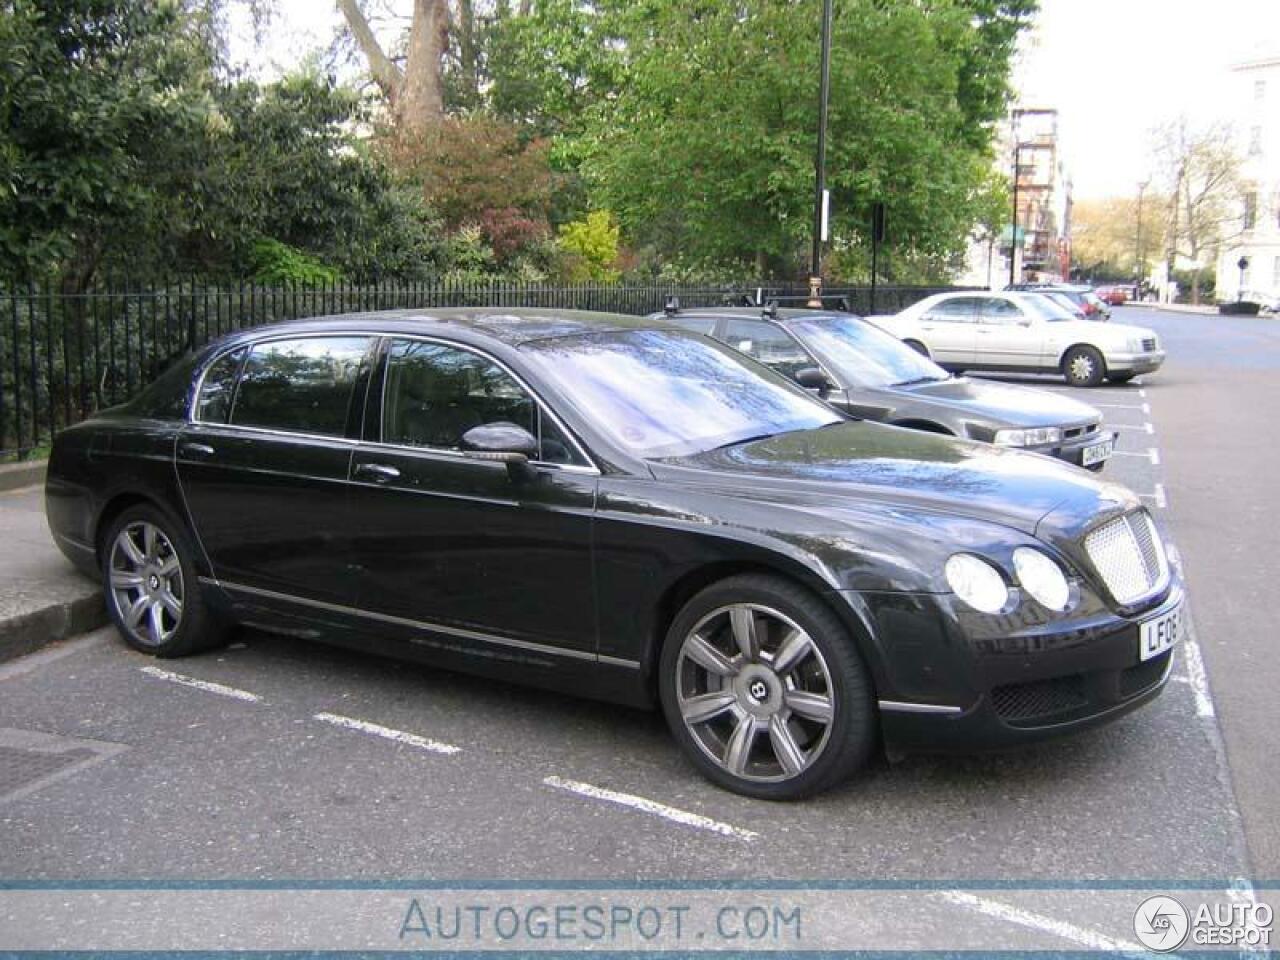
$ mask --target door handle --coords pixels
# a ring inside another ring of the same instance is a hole
[[[210,456],[215,452],[214,448],[210,445],[201,442],[187,441],[180,444],[180,451],[189,456],[202,458]]]
[[[356,477],[363,477],[378,483],[386,483],[396,479],[400,476],[400,472],[396,467],[384,464],[374,463],[360,463],[355,468],[354,472]]]

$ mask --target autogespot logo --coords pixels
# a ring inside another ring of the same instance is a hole
[[[1158,895],[1149,898],[1139,905],[1134,918],[1134,931],[1140,942],[1149,949],[1159,952],[1172,951],[1181,945],[1187,937],[1190,921],[1188,913],[1180,902],[1170,896]]]

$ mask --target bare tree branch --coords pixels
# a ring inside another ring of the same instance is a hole
[[[390,103],[394,104],[399,97],[403,80],[403,73],[382,49],[360,7],[357,0],[337,0],[337,6],[342,13],[354,38],[366,57],[371,75]]]

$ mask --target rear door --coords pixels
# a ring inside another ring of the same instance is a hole
[[[982,366],[1031,369],[1039,368],[1044,348],[1044,327],[1019,305],[1008,298],[992,296],[981,299],[976,327],[976,362]]]
[[[961,367],[973,364],[975,360],[976,334],[976,323],[980,298],[973,296],[960,296],[942,300],[927,309],[921,316],[918,322],[925,344],[934,360],[943,365]]]
[[[348,564],[351,532],[345,487],[368,375],[372,337],[365,335],[271,338],[217,357],[204,375],[192,421],[180,434],[177,445],[177,470],[191,519],[217,579],[228,588],[336,603],[349,603],[354,593]]]
[[[596,618],[592,555],[592,528],[598,472],[574,438],[510,370],[488,354],[458,344],[428,339],[405,338],[388,340],[370,392],[374,417],[352,460],[352,509],[360,527],[352,558],[359,573],[358,608],[390,622],[442,627],[450,645],[489,657],[502,650],[552,648],[571,656],[595,658]],[[465,457],[461,438],[471,427],[498,422],[513,423],[533,433],[541,448],[529,472],[512,471],[504,464]]]

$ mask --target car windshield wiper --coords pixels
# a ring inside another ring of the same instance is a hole
[[[927,375],[891,384],[894,387],[901,387],[915,385],[930,382],[941,382],[951,377],[941,377],[934,375]]]

